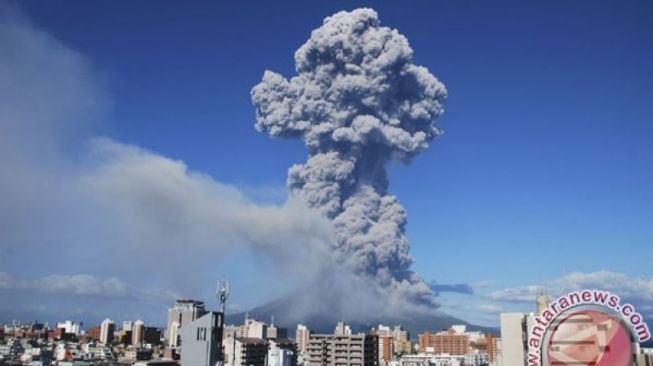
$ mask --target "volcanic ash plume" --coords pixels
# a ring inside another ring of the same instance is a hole
[[[412,63],[413,52],[406,38],[395,30],[381,26],[376,12],[371,9],[358,9],[351,12],[340,12],[325,19],[322,26],[313,31],[309,40],[295,52],[295,62],[297,75],[289,80],[274,72],[266,71],[261,82],[250,92],[257,111],[256,129],[274,136],[303,139],[309,151],[308,163],[289,168],[288,183],[292,194],[301,197],[332,220],[336,237],[334,244],[337,262],[346,266],[359,276],[373,279],[378,288],[401,298],[424,304],[434,305],[433,294],[419,276],[410,270],[412,259],[409,253],[409,244],[405,234],[406,212],[394,196],[387,194],[388,182],[385,166],[391,160],[408,162],[442,132],[435,126],[435,121],[443,112],[443,103],[447,94],[445,87],[426,68]]]

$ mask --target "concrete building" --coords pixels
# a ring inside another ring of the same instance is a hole
[[[352,333],[350,326],[346,324],[343,322],[338,322],[335,328],[334,333],[336,335],[351,335]]]
[[[463,356],[470,352],[470,337],[466,333],[458,334],[455,329],[452,328],[447,331],[434,334],[427,332],[419,335],[419,348],[421,353],[438,354],[445,354],[457,356]]]
[[[393,330],[388,326],[380,325],[376,331],[378,342],[377,348],[378,350],[378,359],[380,364],[385,364],[393,358],[395,352],[394,347],[394,343]]]
[[[168,314],[165,335],[166,343],[171,347],[176,347],[179,340],[171,337],[173,323],[175,322],[179,325],[174,325],[177,329],[177,336],[179,333],[179,328],[201,317],[207,313],[203,302],[201,301],[189,299],[178,299],[176,302],[174,307],[168,310]]]
[[[241,328],[239,336],[242,338],[250,338],[267,339],[269,335],[267,334],[268,328],[267,324],[261,321],[251,318],[247,317],[244,324]]]
[[[279,348],[275,349],[269,349],[267,359],[268,359],[267,366],[293,366],[292,360],[294,355],[293,352],[288,349]]]
[[[167,331],[167,338],[166,343],[167,347],[172,348],[174,348],[178,346],[180,334],[179,333],[180,324],[176,321],[173,321],[170,325]]]
[[[223,314],[216,312],[209,312],[201,317],[191,322],[187,323],[179,329],[181,340],[181,366],[216,366],[216,363],[223,361],[222,356],[222,332],[224,323]]]
[[[395,354],[407,354],[412,352],[412,343],[410,340],[410,335],[407,331],[403,330],[401,326],[394,326],[393,330],[394,350]]]
[[[307,353],[307,357],[305,360],[307,366],[374,366],[378,365],[378,352],[377,347],[378,341],[377,336],[361,334],[354,335],[350,334],[310,334]],[[337,330],[345,330],[344,326],[336,329]]]
[[[106,319],[101,323],[100,338],[100,342],[103,344],[109,344],[113,341],[115,328],[115,323],[110,319]]]
[[[305,325],[299,324],[297,325],[296,334],[296,340],[298,351],[299,353],[304,354],[307,352],[310,331],[309,330]]]
[[[131,321],[123,321],[122,327],[122,331],[132,331],[133,326],[133,322]]]
[[[269,350],[268,353],[268,363],[272,362],[271,357],[279,357],[275,362],[289,362],[289,364],[284,366],[296,366],[298,362],[298,357],[297,344],[293,340],[286,338],[278,338],[274,339],[268,339]],[[283,349],[283,352],[278,351]]]
[[[101,327],[92,327],[91,329],[90,327],[86,333],[86,338],[87,340],[96,341],[100,342],[101,336]]]
[[[527,341],[528,337],[529,323],[532,323],[532,317],[522,313],[502,313],[500,316],[502,366],[524,366],[526,363],[526,359],[528,351]]]
[[[77,335],[80,334],[80,326],[79,324],[69,320],[64,321],[66,322],[61,323],[57,323],[57,328],[62,328],[64,329],[63,333],[73,334]]]
[[[225,365],[230,366],[265,366],[268,355],[268,343],[265,339],[234,336],[231,335],[225,339],[224,349]],[[183,350],[182,352],[182,359],[183,357]],[[182,362],[182,366],[185,366]]]
[[[131,344],[134,346],[142,346],[143,342],[143,333],[144,323],[142,320],[138,320],[133,323],[132,337]]]
[[[278,327],[273,324],[271,324],[271,325],[267,327],[267,333],[266,335],[268,339],[275,339],[280,338],[278,339],[288,338],[288,329],[286,328]]]

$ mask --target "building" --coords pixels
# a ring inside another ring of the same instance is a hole
[[[143,344],[143,332],[144,324],[142,320],[138,320],[133,323],[132,335],[131,344],[134,346],[142,346]]]
[[[209,312],[201,317],[191,322],[185,324],[179,329],[181,341],[181,366],[215,366],[217,362],[222,362],[222,334],[224,322],[223,313],[213,312]]]
[[[403,330],[401,326],[394,326],[393,330],[394,350],[395,354],[408,354],[413,352],[412,346],[412,342],[410,340],[410,335],[407,331]]]
[[[527,343],[528,337],[529,319],[533,318],[521,313],[502,313],[500,316],[501,338],[501,357],[503,366],[522,366],[526,364],[526,360],[528,349]]]
[[[308,366],[374,366],[378,365],[378,352],[377,348],[378,340],[376,335],[353,334],[310,334],[308,343],[307,356],[304,363]],[[344,326],[335,330],[345,330]]]
[[[80,325],[72,321],[68,320],[62,323],[57,323],[57,328],[61,328],[64,329],[64,333],[72,334],[76,335],[80,334]]]
[[[231,335],[225,339],[224,351],[225,361],[225,365],[232,366],[265,366],[268,355],[268,343],[265,339],[257,338],[241,337]],[[183,350],[182,352],[182,361],[183,359]],[[182,363],[182,366],[187,366]]]
[[[296,366],[298,362],[298,358],[297,345],[293,340],[286,338],[277,338],[275,339],[268,339],[269,350],[268,351],[268,363],[270,363],[271,357],[277,357],[277,360],[274,362],[288,362],[289,364],[283,366]],[[284,350],[282,352],[277,350]]]
[[[142,334],[142,345],[161,345],[161,329],[154,327],[143,327]]]
[[[288,329],[286,328],[278,327],[273,324],[271,324],[271,325],[267,327],[267,333],[266,335],[268,339],[273,339],[280,338],[278,339],[288,338]]]
[[[334,334],[339,335],[351,335],[352,333],[350,326],[346,324],[343,322],[338,322],[334,331]]]
[[[115,328],[115,323],[110,319],[106,319],[101,323],[100,342],[103,344],[109,344],[113,341]]]
[[[177,336],[179,333],[179,328],[203,316],[207,313],[203,302],[201,301],[189,299],[178,299],[176,302],[174,307],[169,309],[168,312],[167,322],[165,335],[167,344],[171,347],[176,347],[178,344],[178,340],[169,336],[176,331],[171,330],[175,321],[177,323],[176,327]]]
[[[382,325],[379,325],[378,329],[376,332],[378,343],[377,350],[378,348],[378,359],[381,364],[385,364],[393,358],[395,352],[394,347],[394,340],[393,333],[390,327]]]
[[[458,356],[465,356],[470,350],[470,335],[463,333],[464,334],[457,333],[457,329],[451,327],[448,331],[433,334],[426,332],[419,335],[419,348],[421,353],[438,354],[446,354]]]
[[[304,354],[307,352],[310,331],[309,330],[305,325],[299,324],[297,325],[296,334],[296,340],[298,351],[299,353]]]
[[[267,366],[293,366],[292,360],[294,355],[292,351],[286,349],[279,348],[275,349],[269,349],[267,358],[268,358]]]
[[[241,326],[239,336],[242,338],[247,338],[268,339],[268,328],[267,324],[261,321],[257,320],[253,318],[246,317],[244,325]]]
[[[100,341],[101,337],[101,327],[93,327],[87,330],[86,336],[87,340],[98,341]]]
[[[133,322],[131,321],[123,321],[122,327],[122,331],[132,331],[133,326]]]

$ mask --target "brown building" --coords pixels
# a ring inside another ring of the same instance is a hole
[[[92,340],[99,341],[100,339],[101,331],[101,327],[93,327],[88,330],[86,336],[87,340]]]
[[[387,362],[393,357],[395,352],[394,349],[394,339],[392,335],[378,335],[378,343],[379,361]]]
[[[441,332],[434,334],[427,332],[419,335],[420,352],[425,352],[437,354],[464,355],[468,353],[470,348],[470,341],[468,335],[461,334],[457,334],[451,329],[445,332]]]

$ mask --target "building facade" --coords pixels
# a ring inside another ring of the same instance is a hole
[[[222,313],[214,312],[210,312],[197,319],[184,325],[180,330],[181,340],[181,359],[181,366],[216,366],[216,362],[222,362],[222,333],[224,321]]]
[[[168,313],[165,336],[166,342],[170,347],[176,347],[178,342],[178,338],[176,339],[169,336],[173,333],[179,334],[179,328],[203,316],[207,313],[203,302],[201,301],[189,299],[178,299],[176,302],[174,307],[169,309]],[[174,327],[178,328],[173,331],[173,323],[177,323]]]
[[[268,343],[265,339],[257,338],[241,337],[231,335],[225,339],[224,349],[225,365],[230,366],[265,366],[268,353]]]
[[[100,342],[104,344],[109,344],[113,341],[115,329],[115,323],[110,319],[105,319],[101,324],[100,338]]]
[[[307,357],[305,360],[307,366],[374,366],[378,365],[378,350],[377,348],[378,340],[377,336],[373,335],[358,334],[354,335],[334,334],[310,334],[307,350]]]
[[[454,329],[450,329],[447,331],[434,334],[427,332],[419,335],[419,342],[420,352],[436,354],[446,354],[460,356],[466,355],[470,349],[470,342],[469,335],[465,334],[458,334]]]

